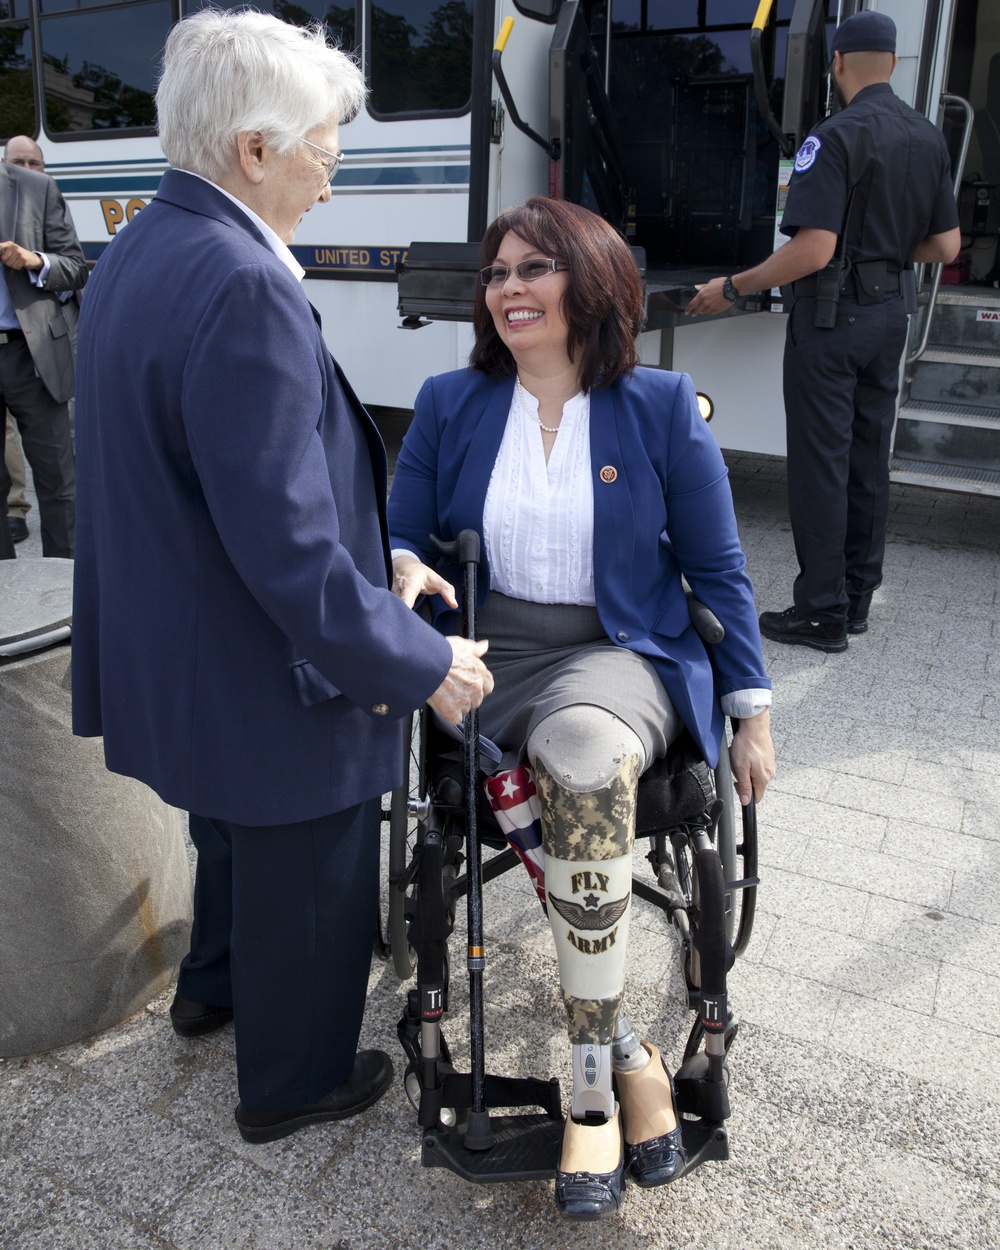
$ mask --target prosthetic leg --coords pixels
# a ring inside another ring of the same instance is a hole
[[[547,898],[573,1055],[573,1095],[556,1176],[556,1205],[568,1219],[593,1220],[615,1212],[621,1203],[624,1180],[624,1152],[619,1113],[612,1087],[611,1047],[623,993],[630,904],[636,787],[639,773],[639,756],[632,753],[602,788],[583,791],[570,787],[564,780],[554,778],[540,757],[536,761],[536,783],[541,800]]]

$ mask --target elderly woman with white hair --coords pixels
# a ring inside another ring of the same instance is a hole
[[[171,164],[152,203],[115,238],[96,266],[80,320],[77,394],[78,534],[74,611],[73,704],[75,733],[103,736],[107,766],[150,785],[165,801],[187,811],[198,855],[193,932],[170,1012],[175,1032],[190,1038],[234,1021],[240,1102],[235,1119],[246,1141],[269,1142],[308,1124],[352,1116],[378,1100],[392,1079],[391,1061],[381,1050],[357,1051],[377,916],[379,799],[401,772],[399,719],[425,701],[456,724],[492,687],[479,644],[441,637],[393,595],[384,516],[386,464],[380,437],[329,352],[299,281],[304,274],[287,247],[304,213],[330,199],[329,184],[341,161],[337,129],[361,107],[365,92],[361,71],[317,30],[302,30],[260,13],[203,11],[179,23],[170,34],[157,99],[162,146]],[[148,915],[151,944],[157,940],[156,916]]]

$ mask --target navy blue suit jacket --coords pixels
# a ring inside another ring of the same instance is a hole
[[[78,508],[73,637],[74,732],[104,736],[108,768],[143,780],[170,803],[203,815],[254,825],[290,823],[340,811],[397,784],[401,775],[399,719],[432,695],[451,665],[451,646],[392,594],[384,510],[386,463],[381,439],[324,343],[316,315],[297,282],[244,213],[214,187],[184,172],[169,171],[152,203],[117,236],[95,268],[80,317],[77,404]]]
[[[738,536],[725,463],[698,410],[693,386],[686,375],[640,368],[630,377],[591,392],[590,443],[594,501],[594,556],[597,609],[609,639],[650,659],[683,720],[711,764],[716,764],[723,723],[717,695],[742,689],[767,688],[752,590]],[[417,550],[430,565],[438,559],[426,536],[432,531],[450,540],[465,526],[482,533],[485,496],[508,417],[515,381],[496,381],[477,371],[465,370],[430,378],[422,389],[395,470],[388,515],[393,545]],[[690,623],[681,575],[686,577],[695,595],[713,609],[726,630],[725,640],[712,649],[712,660]],[[436,618],[444,630],[453,627],[442,600],[435,599]],[[483,600],[490,589],[485,558],[480,584]]]

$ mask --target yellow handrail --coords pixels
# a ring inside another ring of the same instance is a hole
[[[494,52],[503,52],[505,47],[516,20],[512,17],[507,17],[503,23],[494,46]],[[762,3],[770,3],[770,0],[762,0]]]
[[[770,16],[770,11],[773,5],[773,0],[760,0],[756,15],[751,28],[762,32]]]

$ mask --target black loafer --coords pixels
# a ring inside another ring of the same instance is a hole
[[[26,521],[22,518],[18,517],[8,516],[7,521],[8,532],[13,543],[19,543],[27,539],[29,531]]]
[[[617,1168],[609,1173],[565,1172],[557,1169],[555,1176],[555,1201],[557,1209],[564,1218],[571,1221],[594,1221],[614,1214],[621,1206],[625,1185],[625,1157],[623,1143]]]
[[[625,1143],[626,1171],[641,1188],[651,1188],[669,1183],[679,1177],[683,1172],[687,1162],[686,1152],[683,1146],[681,1127],[679,1121],[677,1127],[666,1134],[635,1144]],[[677,1100],[675,1087],[665,1063],[663,1068],[670,1080],[671,1095],[676,1116]]]
[[[239,1131],[244,1140],[256,1144],[278,1140],[308,1125],[348,1118],[373,1105],[388,1089],[394,1073],[390,1056],[379,1050],[358,1051],[352,1075],[319,1102],[290,1111],[272,1112],[253,1112],[238,1104],[235,1115]]]
[[[179,1035],[185,1037],[196,1037],[215,1031],[231,1021],[233,1017],[233,1011],[231,1007],[207,1004],[184,999],[177,993],[169,1010],[170,1017],[174,1031]]]
[[[651,1188],[669,1183],[682,1175],[687,1163],[687,1155],[683,1146],[681,1126],[677,1114],[677,1097],[673,1079],[665,1062],[657,1050],[644,1043],[644,1047],[651,1052],[651,1062],[658,1062],[668,1080],[676,1125],[674,1129],[666,1133],[635,1144],[625,1143],[625,1171],[641,1188]],[[615,1073],[616,1082],[622,1079],[621,1074]]]
[[[846,626],[844,622],[827,622],[815,620],[801,615],[792,607],[782,612],[763,612],[759,618],[760,632],[766,638],[782,643],[806,646],[826,652],[843,652],[848,646]]]

